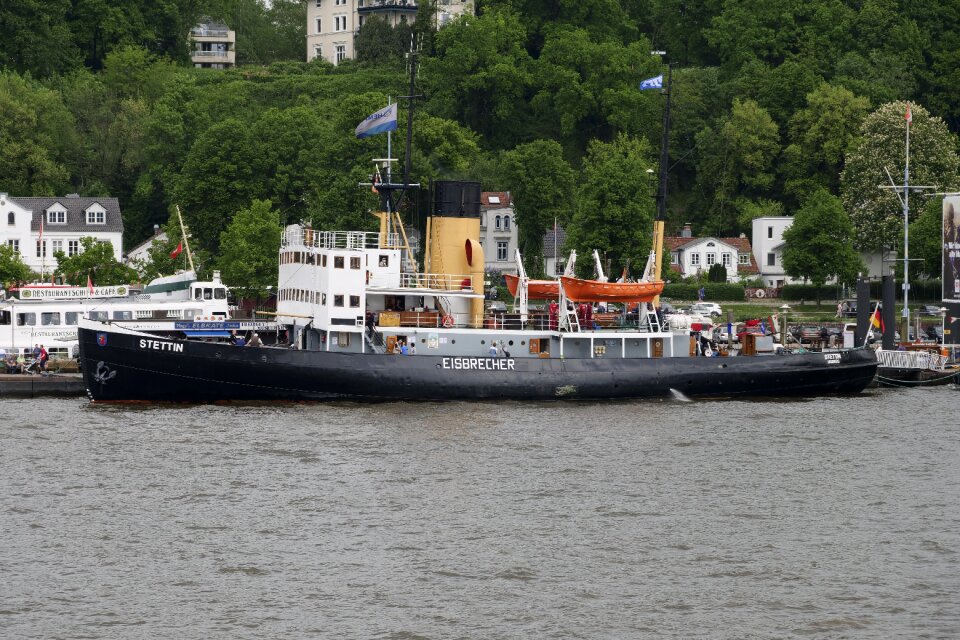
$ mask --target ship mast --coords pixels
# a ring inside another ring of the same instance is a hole
[[[195,268],[189,243],[188,235],[183,221],[179,205],[175,205],[175,208],[181,230],[182,238],[187,255],[191,271],[195,272]]]

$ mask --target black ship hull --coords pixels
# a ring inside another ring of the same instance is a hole
[[[79,333],[81,364],[88,394],[93,401],[172,401],[205,402],[229,400],[315,400],[337,398],[384,399],[473,399],[636,398],[669,396],[676,391],[692,397],[777,396],[809,396],[860,392],[873,380],[878,366],[873,350],[857,349],[831,354],[812,353],[769,356],[716,358],[698,357],[647,358],[500,358],[336,353],[268,347],[257,348],[170,339],[81,327]]]

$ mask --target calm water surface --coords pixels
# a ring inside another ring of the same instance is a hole
[[[4,638],[853,638],[960,638],[960,389],[874,390],[857,397],[788,402],[409,403],[258,406],[94,406],[83,400],[0,401],[0,635]]]

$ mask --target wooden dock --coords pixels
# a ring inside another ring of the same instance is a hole
[[[56,396],[64,397],[85,395],[85,389],[81,375],[77,373],[46,373],[44,374],[0,374],[0,399],[9,398],[26,398]]]

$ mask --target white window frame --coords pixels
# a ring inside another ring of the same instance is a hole
[[[346,44],[335,45],[335,55],[336,63],[338,64],[346,58]]]
[[[509,215],[505,215],[503,219],[503,225],[504,230],[509,230],[510,228],[510,217]]]
[[[700,266],[700,254],[698,253],[692,253],[690,256],[690,262],[692,266]]]
[[[105,220],[106,216],[104,211],[96,209],[91,209],[86,212],[86,220],[88,225],[105,225],[106,221]]]
[[[68,246],[67,255],[70,257],[80,254],[80,244],[79,240],[68,240],[67,248]]]
[[[497,241],[497,261],[504,262],[502,261],[507,261],[508,257],[509,245],[509,241]]]
[[[728,252],[723,252],[721,256],[721,262],[723,266],[728,268],[732,266],[732,254]]]
[[[46,252],[47,246],[47,241],[37,239],[36,244],[36,258],[45,258],[47,254]]]
[[[776,266],[776,254],[773,252],[769,252],[767,255],[767,266]]]
[[[679,252],[671,252],[671,265],[675,265],[680,263],[680,257]]]
[[[65,209],[52,209],[47,211],[47,224],[66,224],[67,220],[67,213]]]
[[[19,255],[20,253],[20,243],[19,239],[8,239],[7,244],[13,251],[15,253]]]
[[[738,265],[750,265],[750,254],[746,253],[739,253],[738,256]]]
[[[706,263],[705,263],[707,267],[714,265],[716,262],[716,254],[714,253],[707,253],[706,256]]]
[[[51,256],[55,255],[58,251],[63,252],[63,239],[55,239],[51,241],[51,251],[50,249]]]
[[[342,32],[347,30],[347,15],[335,15],[334,18],[334,32]]]

